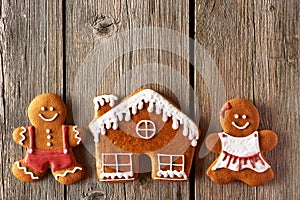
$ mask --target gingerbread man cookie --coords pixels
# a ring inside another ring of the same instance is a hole
[[[212,152],[220,154],[218,158],[211,164],[206,173],[211,179],[213,181],[218,184],[227,184],[235,180],[240,180],[251,186],[258,186],[266,183],[274,178],[274,174],[270,166],[267,162],[263,154],[264,152],[269,151],[274,148],[277,144],[278,139],[276,134],[270,130],[264,130],[258,131],[260,120],[259,114],[257,108],[250,102],[244,99],[237,98],[227,101],[220,112],[220,120],[223,132],[209,135],[206,140],[206,145]]]
[[[23,126],[14,130],[13,135],[14,141],[22,146],[27,148],[27,152],[25,158],[14,163],[12,170],[15,177],[24,182],[34,182],[40,180],[46,173],[48,168],[50,168],[53,175],[58,182],[68,185],[79,181],[84,176],[85,172],[81,164],[77,163],[72,151],[72,148],[78,146],[82,140],[77,126],[71,126],[63,125],[67,115],[66,107],[62,99],[58,96],[54,94],[42,94],[34,99],[30,104],[28,110],[28,115],[32,126]]]

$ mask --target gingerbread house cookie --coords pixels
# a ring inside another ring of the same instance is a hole
[[[152,177],[155,180],[170,181],[183,181],[188,179],[192,163],[195,148],[200,132],[197,126],[188,116],[183,113],[171,102],[158,93],[150,89],[142,89],[134,93],[117,104],[117,97],[113,95],[103,95],[94,98],[95,110],[95,119],[88,125],[94,137],[96,152],[96,160],[97,174],[100,181],[117,182],[126,182],[136,179],[141,167],[139,163],[141,155],[147,156],[151,159]]]

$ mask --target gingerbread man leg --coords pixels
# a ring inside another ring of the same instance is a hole
[[[85,171],[84,172],[83,167],[81,164],[77,164],[77,165],[72,166],[65,169],[64,169],[57,171],[52,171],[52,173],[56,180],[62,184],[68,185],[71,184],[75,183],[79,181],[84,177]]]
[[[35,182],[39,180],[45,175],[46,171],[44,172],[40,172],[32,168],[25,163],[24,160],[19,160],[13,164],[12,171],[15,177],[25,182]]]
[[[218,184],[228,184],[235,180],[235,177],[231,175],[231,170],[229,170],[225,168],[224,169],[212,170],[214,163],[208,169],[206,173],[211,179],[214,182]]]
[[[270,167],[268,170],[262,173],[259,173],[252,170],[248,169],[243,170],[245,175],[241,175],[240,173],[236,172],[233,173],[236,180],[238,180],[242,181],[251,186],[259,186],[264,184],[268,182],[274,178],[274,174],[272,169]],[[254,177],[256,178],[253,178]]]

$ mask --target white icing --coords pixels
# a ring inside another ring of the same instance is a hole
[[[54,107],[50,107],[49,109],[50,111],[54,111]]]
[[[222,145],[222,151],[216,164],[211,169],[214,170],[221,168],[227,168],[234,171],[239,171],[248,168],[253,170],[257,172],[262,172],[266,171],[270,167],[266,161],[265,161],[261,155],[259,145],[258,132],[256,131],[250,135],[246,137],[234,137],[224,132],[218,134],[220,138]],[[245,159],[246,163],[242,160]],[[234,163],[234,158],[236,159]]]
[[[41,111],[45,111],[46,109],[43,105],[41,108]]]
[[[47,135],[47,139],[49,140],[53,137],[51,135]]]
[[[58,116],[60,114],[56,113],[52,118],[46,118],[41,114],[38,115],[43,121],[50,122],[54,121]]]
[[[195,146],[193,147],[197,146],[197,140],[195,139],[193,139],[191,144],[193,145],[191,146]]]
[[[95,106],[95,109],[96,111],[100,109],[100,107],[104,105],[105,103],[109,103],[110,107],[113,107],[115,105],[115,101],[119,100],[117,99],[119,98],[113,95],[102,95],[100,96],[95,97],[93,101]]]
[[[51,144],[53,143],[47,142],[47,146],[49,146],[49,147],[53,145]]]
[[[243,125],[245,126],[239,126],[234,122],[232,122],[232,125],[238,129],[241,130],[246,129],[250,124],[251,123],[247,122]]]
[[[22,132],[21,130],[20,135],[22,138],[19,142],[19,144],[23,145],[23,142],[26,138],[24,134],[25,132],[26,134],[26,128],[22,126],[21,129],[22,127]]]
[[[143,139],[150,139],[154,137],[156,133],[156,127],[154,123],[155,122],[153,122],[149,120],[141,120],[136,126],[136,132],[139,136],[140,137]],[[143,124],[145,124],[145,128],[141,128],[142,123]],[[147,125],[150,124],[151,124],[152,128]],[[145,134],[142,134],[143,133]]]
[[[65,148],[63,151],[64,154],[67,154],[68,152],[67,148],[66,150]]]
[[[39,177],[35,176],[34,175],[32,172],[27,171],[27,168],[26,167],[22,167],[19,161],[15,162],[16,166],[17,164],[18,169],[23,170],[25,174],[32,176],[31,177],[31,179],[39,179]]]
[[[73,130],[76,134],[75,133],[75,137],[78,141],[77,140],[77,144],[81,144],[80,143],[82,140],[81,136],[80,138],[79,135],[79,131],[77,130],[78,126],[74,126],[73,129]]]
[[[237,115],[236,113],[234,116],[235,119],[238,119],[239,117],[238,113]]]
[[[116,179],[114,178],[120,179],[125,178],[123,179],[127,179],[125,180],[132,178],[134,174],[132,173],[134,172],[119,172],[115,173],[101,173],[100,176],[101,179],[107,178]]]
[[[130,178],[132,178],[134,174],[133,172],[132,153],[103,153],[102,156],[102,168],[100,172],[100,177],[101,179],[108,178],[115,179],[117,178],[118,180],[123,178],[126,180],[130,180]],[[119,161],[118,161],[121,156],[124,157],[124,156],[128,156],[129,158],[129,163],[125,164],[120,164]],[[114,156],[115,158],[115,163],[105,163],[105,156]],[[129,166],[130,168],[130,170],[126,172],[122,172],[118,169],[122,166]],[[112,168],[116,170],[116,172],[108,172],[110,173],[105,172],[105,166],[111,167]]]
[[[245,119],[248,117],[246,115],[242,115],[242,118]]]
[[[51,133],[51,130],[50,129],[46,129],[46,133],[49,133],[47,134]]]
[[[99,143],[99,134],[105,135],[106,129],[110,129],[111,127],[116,128],[118,127],[118,121],[123,121],[121,120],[130,121],[131,119],[131,114],[137,114],[137,109],[142,110],[145,103],[149,103],[148,112],[152,112],[155,110],[156,113],[162,113],[162,122],[167,122],[169,117],[172,117],[173,122],[172,127],[175,131],[178,129],[180,125],[183,125],[183,135],[188,137],[192,141],[190,145],[196,146],[199,138],[198,132],[198,128],[191,119],[170,103],[166,99],[156,92],[150,89],[145,89],[129,97],[125,100],[104,114],[95,121],[89,125],[90,129],[94,134],[94,141]],[[94,98],[95,108],[97,111],[99,107],[98,100],[96,104]]]
[[[184,171],[185,162],[184,164],[184,155],[180,155],[162,154],[158,154],[158,169],[157,176],[161,178],[159,179],[170,179],[177,178],[174,176],[177,176],[179,178],[187,179],[187,175]],[[182,162],[183,163],[177,164],[175,164],[172,162],[176,160],[173,158],[181,158]],[[165,159],[170,161],[167,163],[162,163],[161,160],[162,157],[166,158],[168,159]],[[181,167],[182,170],[178,171],[179,170],[173,170],[174,167]],[[168,167],[171,169],[167,170],[162,170],[163,167]]]
[[[168,179],[166,178],[171,178],[171,179],[175,178],[176,175],[179,178],[187,179],[187,176],[185,172],[183,171],[179,171],[175,170],[171,171],[172,170],[162,171],[164,170],[160,170],[157,172],[157,176],[159,177],[162,177]]]
[[[67,170],[62,174],[57,174],[55,175],[55,179],[58,180],[58,177],[64,177],[69,173],[74,173],[78,170],[82,170],[82,168],[80,167],[76,167],[72,170]]]

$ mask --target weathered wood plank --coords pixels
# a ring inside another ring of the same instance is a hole
[[[51,175],[47,175],[44,179],[36,183],[24,183],[16,179],[11,172],[11,168],[14,162],[25,156],[25,149],[13,142],[12,137],[12,131],[17,127],[24,125],[29,125],[27,115],[27,108],[32,98],[41,93],[51,92],[63,95],[62,36],[62,9],[61,2],[57,1],[21,1],[1,1],[0,38],[1,90],[1,97],[0,110],[4,113],[1,113],[1,129],[1,151],[0,155],[1,159],[1,199],[62,199],[64,196],[64,187],[55,181]]]
[[[241,1],[237,2],[211,1],[196,1],[196,40],[210,52],[223,78],[226,90],[226,98],[243,97],[254,101],[261,113],[261,124],[260,129],[271,129],[278,133],[279,139],[279,145],[272,151],[266,155],[276,174],[275,180],[261,187],[252,188],[238,182],[222,186],[213,184],[205,174],[205,170],[216,157],[213,153],[196,163],[196,178],[195,191],[197,198],[210,199],[238,198],[253,199],[292,199],[299,198],[299,193],[296,188],[299,183],[299,155],[299,141],[297,117],[299,117],[299,7],[296,1]],[[196,86],[197,91],[205,91],[206,85],[201,78],[196,77]],[[211,95],[206,92],[202,93],[201,102],[207,102]],[[211,115],[207,111],[212,105],[203,104],[205,108],[201,108],[201,113]],[[204,121],[202,128],[206,131],[209,121]],[[216,127],[214,131],[221,131],[220,127]],[[217,117],[211,120],[218,120]]]
[[[196,199],[220,199],[237,197],[248,199],[298,199],[299,171],[299,116],[300,105],[299,92],[299,33],[299,6],[297,0],[287,1],[203,1],[198,0],[195,4],[196,41],[211,55],[224,82],[225,98],[217,101],[209,99],[223,92],[216,90],[209,91],[208,85],[214,85],[221,87],[223,83],[214,76],[210,78],[202,76],[207,73],[214,74],[213,68],[196,67],[204,63],[208,66],[212,65],[205,55],[196,58],[195,83],[200,111],[200,125],[203,133],[222,130],[217,122],[209,126],[209,117],[218,122],[217,117],[211,112],[212,108],[219,108],[218,103],[234,97],[243,97],[254,101],[261,112],[261,129],[272,129],[279,134],[279,145],[271,152],[266,155],[276,174],[275,180],[262,187],[251,188],[239,182],[224,186],[214,185],[205,174],[205,170],[216,157],[212,153],[203,159],[199,160],[196,152],[195,188],[190,188],[189,183],[161,183],[150,181],[150,174],[144,174],[136,181],[132,183],[110,185],[98,182],[96,176],[94,159],[83,146],[76,149],[75,153],[88,170],[86,178],[81,182],[71,186],[64,187],[56,182],[50,174],[36,184],[26,184],[15,179],[10,171],[11,166],[16,160],[24,157],[26,151],[12,141],[11,133],[14,128],[29,123],[26,113],[27,107],[33,97],[43,92],[53,92],[63,96],[63,70],[62,33],[62,2],[33,2],[26,1],[20,2],[0,1],[0,118],[1,138],[0,143],[1,199],[23,198],[28,199],[70,199],[108,198],[113,199],[172,199],[189,199],[194,189]],[[178,57],[167,52],[150,49],[131,52],[116,58],[107,68],[106,76],[99,78],[102,71],[94,70],[93,66],[86,70],[86,83],[76,82],[77,73],[81,71],[84,62],[97,65],[103,63],[95,58],[88,62],[84,59],[92,52],[98,53],[97,48],[122,31],[140,27],[155,26],[173,29],[187,35],[189,30],[188,20],[189,14],[188,3],[175,1],[114,1],[66,2],[66,29],[67,101],[69,112],[68,122],[86,126],[93,116],[92,97],[97,94],[113,92],[123,97],[132,92],[135,87],[145,80],[153,80],[152,84],[146,84],[180,103],[189,92],[177,88],[178,81],[174,72],[165,72],[158,64],[154,68],[148,68],[143,64],[156,63],[167,65],[181,72],[185,78],[189,81],[188,63]],[[78,113],[74,96],[76,89],[81,92],[78,102],[88,108],[88,113],[72,117],[72,113]],[[110,58],[121,50],[126,50],[124,42],[100,51]],[[108,19],[100,18],[92,23],[94,14],[103,14],[113,17]],[[137,72],[136,66],[146,71],[141,77]],[[188,112],[190,101],[180,106]],[[132,41],[138,38],[132,34]],[[170,88],[165,86],[171,82]]]
[[[266,129],[270,128],[277,132],[279,139],[279,144],[274,150],[266,154],[276,174],[274,181],[263,187],[257,187],[257,199],[299,199],[300,195],[298,187],[300,178],[299,162],[300,164],[299,153],[300,140],[299,133],[300,124],[299,121],[300,112],[299,97],[300,86],[299,53],[299,33],[300,29],[299,18],[299,1],[257,1],[254,5],[254,13],[255,31],[256,33],[254,54],[256,59],[254,61],[254,98],[261,114],[261,128]]]
[[[122,41],[115,43],[121,36],[117,33],[143,27],[157,27],[169,28],[178,31],[183,34],[188,35],[189,19],[188,1],[179,2],[177,1],[150,1],[109,1],[96,2],[92,1],[84,2],[79,1],[75,2],[67,2],[67,17],[66,21],[67,27],[66,33],[67,67],[67,99],[69,107],[74,107],[74,101],[73,94],[79,91],[86,93],[88,98],[80,98],[78,105],[84,104],[88,113],[73,121],[86,127],[88,123],[93,117],[93,110],[92,99],[96,94],[110,93],[114,93],[122,98],[129,94],[146,82],[145,87],[151,87],[166,95],[175,101],[177,99],[182,100],[183,96],[188,94],[188,89],[177,87],[181,80],[177,80],[167,87],[165,84],[170,83],[173,75],[169,72],[164,72],[159,64],[169,65],[169,69],[177,70],[182,73],[182,76],[189,80],[189,64],[179,57],[167,52],[160,51],[156,49],[147,49],[130,52],[126,52],[134,43],[139,38],[133,33],[129,34],[131,38],[129,43]],[[94,195],[100,194],[99,197],[112,199],[116,198],[121,199],[181,199],[179,198],[188,199],[190,191],[189,182],[183,183],[161,183],[152,181],[149,174],[144,175],[138,180],[132,183],[120,184],[108,184],[98,182],[95,171],[95,159],[82,149],[81,160],[87,162],[86,167],[88,170],[88,178],[76,185],[68,187],[67,196],[73,199],[73,194],[80,194],[77,198],[89,198]],[[107,69],[106,73],[103,75],[98,65],[103,65],[103,60],[99,59],[101,53],[105,55],[105,59],[111,59],[115,56],[114,61],[102,67]],[[83,72],[88,77],[82,78],[85,82],[73,82],[77,72],[81,73],[82,67],[86,67],[88,71]],[[187,112],[189,107],[188,99],[182,106]],[[138,72],[138,67],[144,67],[144,73]],[[146,68],[145,64],[159,63]],[[98,13],[98,18],[93,21],[92,17]],[[111,17],[115,19],[101,17],[101,14]],[[86,60],[86,55],[95,55]],[[116,26],[119,32],[114,32]],[[95,70],[95,66],[98,66],[98,70]],[[73,113],[79,112],[73,109]],[[174,48],[181,48],[175,45]],[[92,28],[91,21],[94,22]],[[108,43],[113,43],[110,47]],[[90,148],[94,148],[93,143]],[[146,81],[152,80],[153,82]]]
[[[206,84],[197,71],[195,74],[195,88],[200,97],[200,114],[204,117],[204,121],[201,121],[201,126],[205,135],[211,121],[205,116],[212,116],[211,120],[215,122],[209,130],[209,133],[221,131],[218,112],[222,105],[228,99],[240,97],[253,100],[253,65],[254,59],[253,51],[255,39],[255,34],[253,18],[253,13],[254,7],[253,2],[248,0],[239,2],[215,1],[196,1],[195,9],[196,15],[196,31],[195,36],[196,40],[207,52],[211,57],[217,68],[213,73],[220,74],[223,80],[215,80],[214,75]],[[197,199],[222,199],[227,198],[232,199],[236,198],[247,199],[255,199],[256,189],[251,188],[240,182],[235,182],[231,184],[222,186],[213,183],[205,174],[207,169],[217,156],[216,154],[210,153],[206,157],[196,160],[196,166],[195,195]],[[218,96],[222,91],[208,89],[207,85],[215,83],[225,88],[224,96]],[[201,148],[201,157],[207,154]],[[210,98],[217,96],[219,101]],[[214,108],[214,113],[208,112]],[[196,66],[201,63],[196,62]],[[202,59],[207,61],[207,58]]]

